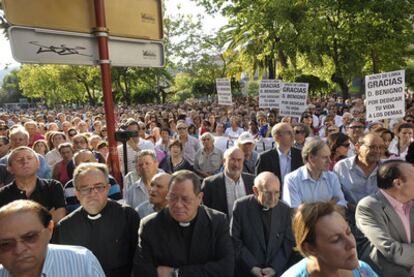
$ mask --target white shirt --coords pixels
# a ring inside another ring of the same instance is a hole
[[[230,220],[232,216],[233,206],[235,201],[240,198],[246,195],[246,192],[242,176],[240,176],[239,180],[236,182],[232,179],[225,175],[224,174],[225,178],[226,196],[228,208],[228,216]]]

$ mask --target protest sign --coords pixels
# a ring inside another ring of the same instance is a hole
[[[366,97],[367,111],[366,115],[367,121],[404,117],[405,113],[405,71],[403,70],[383,73],[365,76],[365,85]]]
[[[280,116],[288,116],[293,117],[300,118],[302,114],[307,108],[307,99],[309,83],[283,83],[281,96],[280,103]]]
[[[263,80],[260,82],[259,99],[259,108],[279,108],[279,102],[281,91],[282,82],[279,80]]]
[[[229,79],[216,79],[216,85],[218,97],[218,104],[221,105],[229,105],[231,106],[233,104],[232,101],[231,87],[231,83]]]

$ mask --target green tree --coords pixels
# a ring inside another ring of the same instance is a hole
[[[17,75],[18,70],[14,70],[4,77],[2,86],[0,90],[0,102],[3,103],[9,103],[18,102],[21,97],[23,97],[22,92],[19,85],[20,79],[19,81],[18,73]]]

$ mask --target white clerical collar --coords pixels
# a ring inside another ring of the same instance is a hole
[[[99,214],[93,215],[93,216],[88,214],[88,216],[87,214],[88,219],[92,220],[96,220],[100,218],[101,216],[100,212]]]
[[[191,222],[179,222],[179,226],[184,227],[189,227],[191,224]]]

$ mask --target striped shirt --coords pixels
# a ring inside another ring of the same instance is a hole
[[[104,272],[96,257],[94,256],[92,252],[85,248],[80,246],[70,246],[49,244],[41,275],[43,277],[74,277],[72,276],[81,277],[88,277],[92,276],[97,277],[105,276]],[[10,277],[13,275],[5,269],[1,264],[0,266],[0,277]]]

